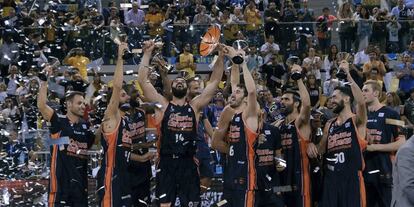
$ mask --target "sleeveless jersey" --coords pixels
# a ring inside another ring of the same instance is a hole
[[[84,193],[87,197],[87,192],[88,182],[87,178],[88,162],[88,156],[87,151],[92,145],[94,141],[94,135],[90,128],[90,124],[81,118],[78,123],[73,123],[64,115],[58,114],[54,111],[50,121],[50,131],[52,139],[59,139],[65,137],[69,139],[69,144],[59,145],[51,145],[50,150],[51,156],[49,192],[49,204],[57,202],[59,199],[59,194],[65,194],[74,189]]]
[[[165,112],[162,120],[159,127],[160,134],[159,135],[159,151],[161,156],[168,156],[175,155],[180,156],[193,157],[196,151],[197,131],[197,126],[195,113],[192,107],[188,103],[182,106],[179,106],[172,103],[169,103]]]
[[[229,143],[230,150],[227,156],[224,171],[224,187],[229,189],[236,190],[255,190],[257,186],[256,185],[255,153],[254,148],[254,143],[258,134],[254,132],[247,128],[242,117],[242,112],[234,116],[229,126],[229,131],[228,138],[227,142]]]
[[[266,123],[265,122],[258,136],[254,145],[255,153],[255,167],[257,174],[257,190],[267,190],[280,185],[279,173],[276,170],[275,155],[275,151],[281,149],[281,139],[278,127],[276,127]]]
[[[309,141],[304,138],[299,132],[299,131],[295,125],[295,120],[291,121],[293,122],[287,123],[283,122],[280,126],[279,129],[281,136],[282,153],[286,162],[287,166],[280,174],[280,180],[281,186],[286,186],[292,188],[292,192],[288,192],[286,193],[300,199],[296,199],[288,202],[293,202],[292,205],[301,206],[310,206],[311,201],[310,194],[310,186],[309,163],[306,150],[308,145]]]
[[[362,157],[361,149],[359,141],[359,137],[356,126],[354,123],[353,118],[350,118],[341,125],[337,125],[335,118],[329,125],[327,138],[326,153],[325,153],[327,172],[342,175],[342,176],[349,175],[355,175],[355,172],[362,170],[364,165]]]
[[[378,110],[374,112],[368,112],[367,127],[367,142],[374,144],[387,144],[392,142],[399,137],[399,131],[398,127],[394,125],[386,124],[386,119],[395,119],[400,120],[400,116],[397,112],[386,106],[384,106]],[[365,173],[364,177],[366,182],[376,182],[370,179],[373,175],[386,175],[388,174],[391,178],[392,172],[392,168],[391,153],[387,152],[370,152],[366,151],[364,154],[365,164]],[[379,173],[372,174],[368,173],[376,170],[380,170]]]
[[[126,117],[122,117],[120,122],[113,133],[103,133],[101,143],[104,151],[104,155],[98,175],[98,183],[97,192],[101,199],[101,206],[107,207],[108,206],[125,205],[124,201],[121,199],[130,193],[130,182],[128,168],[132,141],[130,135],[130,130],[128,124],[128,120]]]
[[[128,117],[128,127],[129,127],[132,144],[144,143],[146,142],[145,119],[146,115],[144,110],[138,109],[132,114]],[[130,181],[132,185],[137,185],[151,178],[151,165],[150,161],[144,162],[145,163],[135,161],[131,161],[129,165],[129,171],[134,178]],[[148,152],[148,148],[142,148],[132,152],[142,156]]]

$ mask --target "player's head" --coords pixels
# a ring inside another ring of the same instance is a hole
[[[332,95],[332,102],[333,112],[337,114],[341,113],[345,107],[350,107],[353,102],[354,97],[353,96],[351,89],[348,87],[342,86],[338,86],[340,87],[336,87]]]
[[[281,112],[286,116],[290,114],[296,110],[299,111],[301,106],[301,101],[300,96],[296,91],[289,89],[283,93],[281,100]]]
[[[232,108],[238,107],[244,102],[246,97],[247,97],[247,91],[246,87],[242,84],[238,84],[234,90],[233,88],[233,91],[230,97],[229,103]]]
[[[201,94],[202,89],[201,88],[200,81],[198,77],[194,77],[187,80],[188,90],[188,97],[192,99],[193,98]]]
[[[85,106],[84,93],[77,91],[71,91],[67,93],[65,98],[66,102],[67,112],[80,117],[83,117],[85,109]]]
[[[373,80],[369,80],[365,82],[363,88],[362,87],[362,91],[364,98],[365,102],[367,105],[371,105],[372,104],[380,98],[381,92],[381,87],[377,81]]]
[[[123,86],[120,91],[118,99],[119,101],[119,106],[121,106],[126,103],[129,103],[131,97],[128,95],[126,86]],[[108,96],[107,97],[109,101],[111,100],[113,92],[113,87],[111,87],[108,93]]]
[[[180,77],[177,77],[177,78],[173,80],[171,84],[172,92],[173,96],[180,99],[184,98],[187,94],[188,88],[187,83],[185,79]]]

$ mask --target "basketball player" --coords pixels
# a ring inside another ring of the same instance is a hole
[[[259,109],[256,98],[256,89],[254,81],[250,72],[248,71],[246,63],[242,63],[245,86],[241,84],[232,87],[232,94],[229,101],[230,105],[225,107],[219,119],[218,128],[213,135],[213,142],[212,147],[223,153],[227,154],[224,171],[224,183],[223,196],[228,206],[235,207],[255,207],[255,191],[257,188],[257,176],[255,166],[255,145],[259,130],[258,109]],[[227,141],[223,140],[225,136],[229,137]],[[232,84],[237,81],[232,80]],[[232,74],[232,77],[237,75]]]
[[[49,185],[48,206],[88,206],[88,202],[87,198],[88,194],[87,190],[88,186],[87,172],[88,168],[88,157],[87,150],[91,147],[94,142],[94,135],[90,127],[90,123],[86,121],[82,118],[84,114],[85,107],[84,94],[80,92],[68,92],[65,99],[66,103],[66,115],[59,114],[46,104],[47,98],[47,79],[42,80],[37,101],[37,105],[44,119],[50,123],[50,128],[51,138],[58,142],[62,140],[63,144],[54,144],[50,146],[51,159]],[[48,77],[51,73],[51,69],[48,65],[45,69]]]
[[[194,158],[196,150],[197,128],[197,124],[200,118],[200,112],[210,101],[214,95],[224,70],[224,58],[223,47],[219,47],[219,56],[213,67],[213,71],[211,75],[210,82],[200,95],[194,98],[190,101],[185,100],[188,90],[188,86],[185,79],[179,77],[173,80],[171,85],[173,97],[170,102],[164,97],[156,92],[155,88],[148,81],[148,65],[154,45],[154,41],[147,41],[144,46],[149,49],[144,51],[141,64],[139,68],[139,75],[138,80],[144,93],[145,98],[152,102],[157,102],[161,105],[161,109],[155,111],[155,117],[157,121],[159,133],[158,146],[159,160],[156,181],[157,179],[156,195],[159,201],[161,207],[168,207],[174,205],[177,196],[179,197],[181,206],[198,206],[200,203],[200,182],[196,164]]]
[[[321,207],[333,207],[331,206],[346,207],[350,206],[357,207],[366,207],[364,180],[362,176],[364,165],[361,151],[366,143],[365,139],[367,118],[366,106],[364,98],[361,90],[352,78],[349,72],[349,63],[346,61],[342,61],[339,68],[347,74],[347,79],[351,87],[344,86],[336,87],[332,95],[332,103],[334,107],[333,112],[339,115],[326,123],[323,137],[317,147],[314,143],[310,143],[307,151],[310,158],[315,158],[319,156],[324,156],[326,163],[322,196],[320,204]],[[356,104],[356,114],[352,113],[351,108],[355,96]]]
[[[367,133],[367,139],[368,143],[367,150],[364,154],[365,163],[364,176],[367,199],[367,206],[389,207],[391,205],[392,191],[392,162],[391,157],[405,142],[405,136],[399,134],[399,127],[390,122],[401,119],[398,113],[392,109],[380,103],[379,98],[382,91],[380,86],[377,81],[368,80],[363,86],[362,91],[364,98],[368,108]]]
[[[290,89],[286,90],[282,96],[281,101],[281,112],[286,118],[277,122],[276,125],[279,129],[281,135],[282,153],[286,161],[287,168],[281,172],[281,186],[287,187],[287,192],[284,193],[284,201],[287,206],[310,207],[311,203],[310,190],[309,161],[306,152],[307,146],[309,142],[311,134],[310,117],[311,106],[309,94],[305,85],[304,84],[302,79],[297,80],[297,82],[299,93]],[[302,73],[302,68],[295,64],[291,69],[292,73],[297,72]]]
[[[123,61],[122,57],[124,52],[127,48],[127,43],[121,43],[118,48],[118,55],[113,84],[112,94],[101,125],[103,134],[101,142],[104,150],[104,157],[98,175],[98,184],[97,191],[100,201],[100,205],[105,207],[120,206],[131,206],[131,188],[130,175],[127,171],[131,161],[145,162],[153,158],[156,154],[152,153],[147,153],[142,156],[131,152],[132,142],[128,119],[125,115],[125,112],[120,110],[121,105],[128,102],[130,98],[122,87],[123,77]]]

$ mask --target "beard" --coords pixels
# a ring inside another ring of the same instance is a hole
[[[344,102],[342,99],[337,105],[336,103],[336,107],[333,108],[333,112],[336,114],[339,114],[344,108]]]
[[[293,111],[293,106],[282,106],[280,109],[280,111],[282,114],[286,116],[292,113]]]
[[[187,93],[187,88],[183,88],[179,89],[180,88],[174,88],[173,86],[172,91],[173,96],[180,99],[185,97]]]
[[[140,104],[136,99],[132,98],[131,98],[130,102],[130,106],[133,108],[136,108],[140,106]]]

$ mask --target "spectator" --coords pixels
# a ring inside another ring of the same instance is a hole
[[[341,51],[346,52],[351,52],[352,46],[352,38],[354,30],[355,25],[353,17],[353,12],[351,8],[351,4],[348,2],[344,2],[340,7],[337,15],[339,22],[339,34],[341,45]]]
[[[369,61],[370,59],[370,57],[368,53],[369,47],[367,47],[362,50],[356,53],[353,64],[358,67],[362,67],[364,64],[365,63]]]
[[[2,45],[0,47],[0,69],[1,77],[5,78],[8,74],[8,72],[10,64],[16,64],[18,60],[19,56],[19,50],[18,46],[14,41],[11,34],[6,34],[4,37],[4,41]]]
[[[401,64],[397,65],[396,74],[396,75],[399,80],[399,90],[404,92],[405,94],[409,93],[410,89],[414,88],[414,65],[412,62],[411,57],[407,54],[403,54],[403,59]]]
[[[300,55],[300,50],[299,52],[298,47],[296,41],[294,41],[296,40],[292,41],[288,44],[289,48],[286,49],[284,60],[286,60],[290,57],[294,56],[299,57]]]
[[[364,64],[363,67],[363,75],[365,79],[366,80],[373,79],[380,80],[382,81],[384,76],[386,72],[386,70],[383,62],[379,60],[379,57],[377,52],[375,49],[371,49],[369,52],[369,61]],[[371,72],[374,70],[374,73]],[[374,74],[375,72],[376,70],[376,74]]]
[[[264,61],[265,63],[269,62],[270,58],[274,55],[276,55],[278,54],[280,50],[279,45],[274,42],[274,37],[271,35],[269,35],[268,39],[267,37],[267,42],[261,46],[260,51],[263,57],[264,57]]]
[[[398,40],[399,34],[398,36],[400,28],[401,30],[401,25],[400,23],[396,21],[396,17],[392,15],[391,19],[392,21],[387,24],[386,27],[388,30],[388,52],[393,53],[397,53],[399,50],[399,38]]]
[[[392,7],[391,13],[392,15],[397,17],[397,20],[399,20],[401,25],[401,28],[399,34],[399,47],[400,51],[404,51],[408,42],[409,35],[410,30],[410,26],[408,21],[412,15],[410,9],[405,6],[404,0],[398,0],[398,5],[393,8]]]
[[[330,73],[331,68],[336,68],[339,66],[337,57],[338,51],[338,49],[336,45],[334,44],[333,43],[330,47],[328,54],[324,59],[323,68],[325,71],[326,72],[322,72],[321,77],[322,75],[322,80],[324,81],[330,78],[331,71]],[[323,78],[325,74],[326,78]]]
[[[178,62],[176,66],[177,70],[178,70],[184,73],[183,77],[187,78],[185,79],[191,78],[195,76],[196,65],[195,63],[193,54],[190,53],[191,49],[191,45],[188,43],[184,45],[183,53],[179,55],[178,60]]]
[[[149,10],[148,14],[145,15],[145,21],[148,25],[148,34],[153,38],[158,35],[160,36],[163,35],[164,31],[162,27],[160,26],[163,21],[164,21],[164,17],[162,13],[159,10],[158,6],[153,2],[152,1],[149,5]]]
[[[272,35],[278,40],[276,41],[280,41],[279,27],[278,24],[277,24],[280,18],[280,13],[277,9],[275,2],[270,2],[268,8],[265,10],[264,15],[264,20],[265,34],[268,39],[269,34],[270,35]]]
[[[125,25],[127,25],[132,28],[133,27],[142,27],[144,23],[145,17],[145,13],[143,10],[139,9],[139,6],[137,2],[133,2],[132,5],[132,9],[128,11],[125,15]],[[154,5],[155,4],[151,4],[152,9]]]
[[[321,79],[321,75],[320,71],[322,68],[322,62],[320,57],[316,56],[316,52],[314,48],[309,48],[308,53],[308,57],[306,57],[303,61],[302,67],[307,74],[313,74],[319,82],[320,84]]]
[[[258,70],[263,64],[263,58],[259,55],[257,53],[257,49],[255,45],[250,45],[248,50],[247,61],[247,66],[249,70],[249,71]]]
[[[414,61],[414,41],[413,39],[410,43],[409,47],[408,48],[404,53],[407,54],[409,54],[412,60]]]
[[[326,80],[323,85],[323,95],[328,98],[332,96],[333,92],[334,91],[336,87],[340,86],[340,83],[336,75],[338,71],[339,70],[335,67],[334,67],[330,69],[329,74],[330,74],[329,79]]]
[[[281,26],[281,30],[283,31],[283,36],[281,33],[280,37],[284,37],[278,41],[282,44],[282,48],[286,48],[287,43],[297,39],[296,38],[296,37],[294,29],[296,25],[292,23],[297,20],[297,13],[295,8],[292,2],[288,1],[288,2],[282,4],[281,13],[281,21],[284,22],[289,22]]]
[[[333,22],[337,19],[336,17],[330,14],[330,12],[329,8],[325,7],[322,11],[323,11],[323,15],[319,16],[317,20],[317,35],[319,43],[320,48],[324,54],[327,54],[329,48],[331,44],[331,36],[332,26]]]
[[[16,91],[21,78],[18,76],[20,76],[20,72],[17,66],[11,64],[9,72],[10,74],[6,77],[5,82],[7,85],[7,92],[8,96],[14,96],[16,95]]]
[[[84,50],[81,48],[73,48],[68,54],[64,60],[64,63],[69,65],[78,69],[83,80],[88,80],[87,71],[87,66],[90,62],[89,58],[86,57],[85,54]]]
[[[310,8],[308,8],[308,3],[307,1],[303,1],[303,8],[299,9],[298,14],[298,20],[301,22],[314,22],[316,19],[314,15],[314,10]],[[301,30],[300,27],[302,27],[304,31],[304,33],[309,34],[314,34],[313,25],[313,23],[301,23],[299,29],[300,30]]]
[[[11,97],[7,97],[5,100],[5,103],[2,105],[0,113],[3,117],[5,119],[10,118],[13,122],[8,125],[10,126],[15,126],[14,121],[15,120],[17,120],[18,114],[18,108],[16,104]]]
[[[186,15],[185,17],[185,11],[182,7],[181,9],[179,9],[178,13],[174,20],[174,31],[176,39],[176,42],[179,47],[178,49],[182,49],[183,45],[184,47],[184,42],[188,41],[189,36],[187,31],[189,23],[189,19]]]
[[[389,92],[387,93],[386,94],[386,105],[395,111],[399,114],[401,114],[401,101],[397,93],[395,92]]]
[[[219,23],[219,19],[222,15],[222,13],[219,8],[216,4],[213,4],[211,7],[210,14],[211,22],[214,23]]]
[[[202,5],[198,8],[197,13],[193,19],[193,24],[203,25],[205,28],[205,26],[210,24],[211,23],[211,19],[207,13],[206,15],[206,7]]]
[[[246,36],[247,35],[249,39],[256,40],[253,38],[257,38],[257,29],[258,31],[260,24],[261,26],[261,18],[262,20],[261,14],[257,8],[256,7],[255,1],[251,0],[248,5],[245,9],[244,12],[244,16],[247,24],[245,28],[246,32]]]
[[[385,52],[386,46],[386,42],[388,34],[387,31],[387,22],[388,18],[387,16],[388,11],[384,9],[378,9],[374,16],[373,17],[374,19],[372,33],[376,35],[371,35],[371,39],[370,42],[375,45],[379,46],[381,52]]]
[[[313,74],[308,74],[307,77],[307,83],[306,83],[308,90],[310,98],[311,103],[311,107],[314,109],[316,109],[320,107],[320,100],[322,96],[322,89],[320,85],[317,80],[316,76]]]
[[[3,83],[0,83],[0,104],[1,106],[4,102],[7,96],[7,85]]]
[[[287,72],[283,65],[283,63],[279,62],[277,56],[273,55],[268,61],[263,64],[261,72],[262,74],[266,74],[267,86],[272,93],[273,94],[277,93],[275,92],[276,88],[280,88],[287,78],[286,76]]]
[[[111,20],[110,21],[110,16],[112,16],[111,13],[112,13],[112,9],[115,8],[116,10],[116,5],[114,1],[109,1],[107,7],[103,8],[102,12],[103,18],[104,16],[105,25],[109,25]]]
[[[372,31],[372,24],[374,19],[373,18],[370,14],[366,7],[362,7],[360,14],[356,19],[357,23],[358,21],[358,26],[357,33],[359,45],[358,47],[358,51],[360,51],[368,46],[370,37],[371,37]]]

